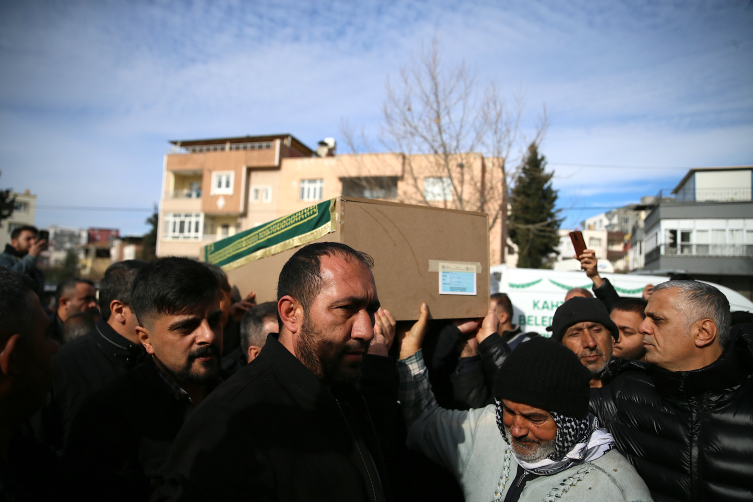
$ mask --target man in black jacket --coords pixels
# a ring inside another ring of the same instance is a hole
[[[220,287],[214,275],[200,263],[184,258],[163,258],[144,267],[134,279],[131,302],[138,320],[136,332],[148,355],[144,363],[115,380],[93,396],[80,412],[72,426],[66,456],[74,500],[116,500],[131,501],[148,500],[153,490],[160,482],[160,472],[174,439],[187,417],[219,383],[222,342],[222,312],[220,308]]]
[[[366,354],[377,349],[371,342],[386,316],[380,309],[369,256],[338,243],[326,242],[308,245],[298,250],[282,268],[278,284],[279,338],[269,336],[260,355],[217,389],[186,423],[175,442],[165,472],[165,484],[153,501],[167,497],[177,501],[243,500],[282,501],[383,501],[391,499],[389,479],[380,437],[389,434],[390,420],[372,414],[393,412],[396,399],[395,368],[388,358]],[[385,386],[378,378],[363,380],[379,372],[392,386]],[[363,395],[352,385],[360,380]],[[367,401],[372,398],[380,401],[379,406]],[[394,334],[394,320],[388,325]]]
[[[749,334],[733,340],[730,334],[730,310],[728,301],[720,291],[710,285],[694,281],[669,281],[655,287],[646,308],[646,318],[641,325],[648,364],[634,361],[606,387],[592,390],[590,408],[614,437],[617,445],[643,478],[657,501],[690,501],[753,500],[753,351],[753,341]]]
[[[40,439],[56,450],[64,450],[72,422],[86,401],[91,395],[143,361],[145,352],[136,334],[137,319],[130,301],[132,284],[136,274],[148,263],[138,260],[130,260],[116,263],[108,267],[100,284],[99,304],[101,315],[90,333],[63,346],[55,357],[55,374],[51,402],[42,410]]]

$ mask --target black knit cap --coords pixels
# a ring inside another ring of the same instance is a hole
[[[615,341],[619,339],[619,330],[613,321],[612,321],[606,308],[600,300],[593,298],[573,297],[558,307],[553,317],[552,326],[545,328],[549,331],[552,331],[551,339],[561,343],[563,337],[567,329],[573,325],[582,322],[593,322],[601,324],[610,331]]]
[[[495,376],[494,387],[494,395],[499,401],[505,399],[550,411],[574,418],[583,418],[587,417],[590,390],[589,383],[591,374],[572,351],[559,343],[542,337],[536,337],[519,344],[506,359]]]

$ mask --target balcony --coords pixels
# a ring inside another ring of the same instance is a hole
[[[168,154],[182,154],[201,153],[227,151],[272,150],[274,146],[274,141],[265,141],[263,142],[231,143],[201,145],[183,146],[175,146]]]
[[[753,257],[753,244],[700,244],[682,243],[678,245],[669,245],[663,244],[646,253],[645,262],[648,263],[656,260],[662,257],[671,257],[675,256],[684,257]]]
[[[202,193],[201,187],[197,189],[189,189],[175,190],[171,192],[167,192],[165,195],[165,199],[201,199]]]
[[[679,191],[675,197],[675,202],[716,202],[751,201],[751,187],[731,187],[729,188],[699,188]]]

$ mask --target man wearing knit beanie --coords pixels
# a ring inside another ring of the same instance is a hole
[[[551,339],[565,346],[577,355],[581,362],[591,373],[590,387],[603,387],[602,378],[606,370],[612,355],[613,343],[618,340],[619,332],[602,302],[594,298],[574,297],[564,303],[556,310],[552,324],[547,330],[552,332]]]
[[[495,403],[484,408],[466,411],[446,410],[438,407],[433,395],[420,349],[426,329],[429,308],[422,304],[420,317],[412,329],[401,337],[399,369],[400,377],[400,401],[408,431],[408,446],[419,450],[433,460],[453,472],[463,489],[466,501],[503,501],[507,502],[562,499],[577,501],[646,501],[652,499],[646,485],[627,460],[615,449],[611,435],[599,427],[598,420],[588,413],[590,373],[572,352],[562,345],[544,338],[535,338],[521,345],[507,357],[496,376],[494,386]],[[494,310],[490,310],[482,324],[481,331],[492,335],[498,327]]]

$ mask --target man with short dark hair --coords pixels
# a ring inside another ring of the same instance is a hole
[[[48,466],[32,453],[33,447],[19,434],[22,424],[42,407],[48,395],[53,375],[52,355],[57,349],[57,344],[46,336],[48,319],[36,293],[33,281],[28,276],[0,267],[0,499],[18,501],[46,499],[56,492],[44,481],[56,483],[54,472],[43,472]]]
[[[552,340],[562,344],[575,353],[583,364],[591,373],[592,378],[590,383],[592,387],[601,387],[603,383],[602,377],[607,369],[612,356],[613,344],[620,336],[617,327],[611,319],[605,307],[598,299],[590,298],[573,297],[558,307],[553,318],[552,325],[546,329],[552,332]]]
[[[366,353],[387,352],[396,324],[386,312],[381,311],[371,267],[373,263],[369,256],[340,243],[325,242],[308,245],[298,250],[283,267],[279,277],[277,310],[280,320],[280,336],[269,335],[259,355],[213,393],[189,419],[176,440],[167,465],[165,485],[154,500],[169,496],[174,500],[212,500],[319,501],[381,501],[390,499],[389,481],[378,432],[389,427],[386,419],[372,421],[370,412],[392,413],[396,395],[383,389],[382,379],[394,382],[394,366],[388,358]],[[367,389],[370,378],[380,389],[381,405],[373,406]],[[381,374],[370,373],[371,364],[379,367]],[[360,380],[363,396],[352,386]]]
[[[265,302],[249,309],[244,316],[241,322],[241,335],[240,342],[242,353],[247,363],[255,359],[259,354],[264,346],[268,334],[273,333],[277,333],[279,329],[277,318],[277,306],[275,302]]]
[[[619,339],[614,343],[613,352],[613,357],[635,360],[643,360],[645,353],[645,349],[643,346],[643,336],[640,332],[639,327],[645,317],[645,310],[647,303],[645,300],[638,298],[623,298],[615,303],[610,313],[610,317],[617,327],[619,331]]]
[[[730,334],[730,306],[724,295],[711,285],[694,281],[670,281],[655,286],[645,311],[646,317],[640,326],[648,364],[633,361],[604,388],[592,390],[590,409],[613,435],[617,446],[631,462],[646,482],[655,500],[753,500],[751,477],[753,466],[753,340],[749,333],[732,340]]]
[[[65,344],[55,356],[55,376],[52,392],[52,399],[42,412],[37,434],[42,441],[58,451],[65,449],[73,420],[83,405],[94,393],[143,361],[145,353],[138,339],[135,329],[137,322],[131,302],[131,287],[137,273],[148,264],[140,260],[129,260],[113,264],[108,267],[100,284],[99,304],[101,313],[92,330],[82,337]],[[72,288],[79,283],[69,282]],[[85,281],[82,286],[92,287]]]
[[[538,335],[532,332],[526,333],[522,332],[520,325],[513,325],[513,306],[507,294],[503,293],[495,293],[490,296],[490,304],[495,310],[496,315],[499,321],[499,331],[503,339],[512,351],[519,343],[526,341]]]
[[[47,242],[44,240],[37,240],[38,230],[35,226],[25,225],[15,228],[11,233],[11,241],[0,255],[0,266],[5,267],[29,277],[34,281],[36,294],[42,299],[44,294],[44,275],[37,267],[37,261],[39,256],[44,249]]]
[[[222,313],[219,306],[220,288],[215,276],[202,264],[186,258],[161,258],[141,269],[133,282],[130,303],[137,319],[136,332],[148,355],[144,363],[116,379],[91,397],[73,422],[66,458],[72,473],[86,473],[84,481],[72,474],[71,479],[76,481],[73,494],[83,500],[148,500],[153,488],[160,483],[162,466],[174,439],[186,418],[219,383],[222,342]]]
[[[63,324],[71,315],[84,312],[97,313],[97,307],[96,290],[92,281],[80,278],[72,278],[63,281],[58,284],[56,291],[56,306],[51,316],[50,336],[61,345],[65,343],[62,336]]]
[[[463,412],[439,408],[434,398],[421,351],[429,309],[423,304],[420,318],[402,340],[398,365],[400,376],[400,400],[408,430],[408,446],[417,449],[451,471],[461,485],[467,501],[494,500],[509,502],[550,500],[597,501],[636,501],[650,499],[646,486],[624,457],[615,449],[613,439],[588,412],[589,374],[570,351],[555,342],[539,337],[522,344],[508,356],[495,377],[494,390],[495,404]],[[487,337],[497,331],[497,319],[491,308],[480,329]]]

